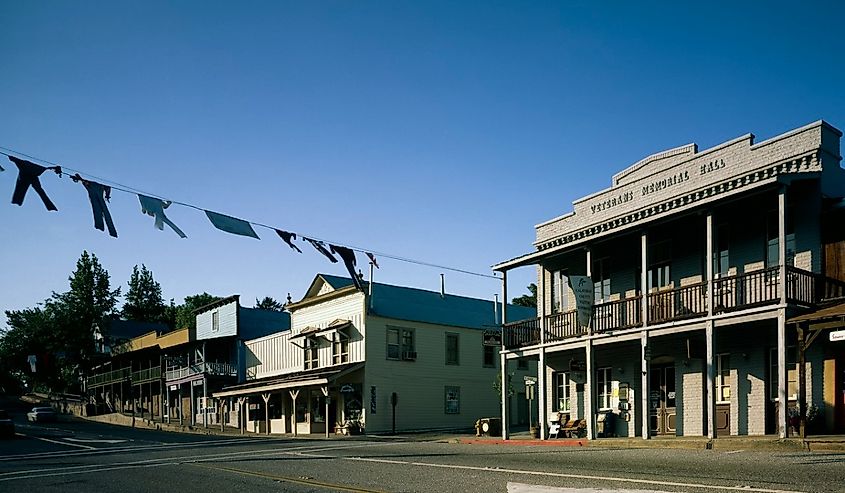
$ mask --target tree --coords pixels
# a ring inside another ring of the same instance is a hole
[[[147,322],[161,322],[165,320],[165,307],[162,297],[160,284],[154,280],[152,272],[142,264],[140,271],[137,265],[133,267],[132,275],[128,283],[129,289],[125,297],[125,303],[122,309],[122,314],[126,319]]]
[[[520,306],[535,308],[537,307],[537,286],[534,282],[526,286],[530,293],[512,299],[512,304]]]
[[[194,312],[196,309],[219,300],[222,298],[203,292],[204,293],[185,297],[183,304],[177,307],[176,314],[176,329],[189,328],[196,329],[196,320]]]
[[[255,308],[268,310],[279,311],[284,311],[284,305],[271,297],[265,297],[259,301],[257,297],[256,300]]]

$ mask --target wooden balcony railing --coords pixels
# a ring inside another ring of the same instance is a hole
[[[145,383],[148,382],[158,380],[161,378],[161,367],[153,367],[133,372],[131,379],[133,384]]]
[[[591,323],[594,332],[598,333],[635,327],[642,324],[641,307],[642,300],[640,296],[623,299],[599,304],[594,306]]]
[[[553,314],[546,317],[545,332],[545,340],[548,342],[563,340],[571,337],[575,337],[587,333],[587,328],[579,326],[577,319],[577,311],[574,310],[565,312]]]
[[[738,275],[719,278],[714,280],[714,313],[728,312],[776,303],[780,300],[779,287],[779,267],[772,267],[761,270],[743,273]]]
[[[131,368],[123,368],[121,369],[115,370],[94,375],[86,378],[86,384],[87,388],[91,388],[129,380],[131,373]]]
[[[509,349],[538,344],[540,341],[540,327],[539,318],[535,318],[504,324],[503,329],[503,345],[505,349]]]
[[[702,316],[707,313],[706,299],[707,295],[707,282],[703,282],[648,294],[648,317],[649,323],[659,323],[698,317]]]
[[[205,363],[196,363],[191,365],[169,370],[166,373],[166,380],[170,381],[180,379],[194,375],[205,373],[209,375],[226,376],[237,376],[237,368],[232,364],[226,363],[209,362]]]

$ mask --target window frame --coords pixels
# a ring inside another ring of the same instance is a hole
[[[611,410],[612,388],[612,367],[601,367],[596,369],[596,392],[598,408],[600,411],[607,410]]]
[[[219,312],[218,310],[214,310],[211,314],[211,331],[214,332],[218,332],[219,330]]]
[[[482,366],[486,368],[493,368],[496,366],[496,362],[497,358],[496,351],[497,346],[483,345],[482,343]],[[490,355],[490,363],[487,362],[488,357]]]
[[[568,279],[568,270],[562,269],[551,272],[551,284],[550,288],[551,294],[551,313],[565,313],[571,311],[570,302],[570,291]]]
[[[349,336],[337,330],[333,335],[332,344],[332,358],[333,364],[338,364],[347,363],[349,360]]]
[[[795,345],[786,346],[787,395],[787,401],[797,401],[798,397],[799,381],[799,366],[797,360],[797,349]],[[778,387],[778,370],[777,347],[772,347],[769,351],[769,356],[770,360],[769,367],[770,378],[769,387],[769,397],[771,401],[779,402]],[[790,394],[789,392],[790,388],[794,389],[796,393]]]
[[[728,353],[715,354],[716,358],[715,387],[716,404],[728,404],[731,402],[732,392],[732,385],[730,361],[730,354]],[[727,388],[728,398],[724,400],[724,392]]]
[[[310,370],[319,368],[319,346],[317,340],[307,336],[304,341],[303,346],[304,370]]]
[[[554,392],[553,411],[568,413],[572,412],[571,401],[571,385],[569,376],[569,372],[564,371],[562,372],[555,372],[553,376],[554,386]],[[566,404],[565,408],[561,406],[561,402],[565,402]]]
[[[450,332],[445,332],[445,365],[456,366],[460,365],[460,336],[458,333]],[[454,348],[451,348],[450,341],[454,341]],[[454,354],[450,354],[452,349],[454,349]]]
[[[444,414],[460,414],[460,386],[444,386]],[[451,396],[453,396],[456,398],[450,399],[450,392],[452,392]],[[454,403],[451,407],[450,403]]]
[[[386,359],[398,361],[416,361],[415,336],[415,329],[402,327],[388,326],[386,329]],[[392,334],[396,334],[397,344],[391,344],[390,339]],[[391,356],[391,348],[393,345],[396,349],[396,356]]]

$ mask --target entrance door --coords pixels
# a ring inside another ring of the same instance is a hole
[[[674,435],[676,431],[676,399],[675,370],[674,366],[651,367],[649,404],[650,410],[650,430],[653,435]]]
[[[516,393],[517,403],[517,416],[516,423],[511,423],[518,425],[528,425],[529,419],[529,410],[528,401],[526,397],[525,393]]]

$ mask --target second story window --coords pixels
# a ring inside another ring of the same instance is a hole
[[[416,355],[414,335],[414,330],[407,328],[388,327],[386,333],[387,359],[398,360],[406,360],[411,361],[416,360]]]
[[[218,311],[214,311],[213,313],[212,311],[212,325],[211,329],[214,333],[215,332],[219,331],[219,315]]]
[[[347,335],[336,331],[333,335],[332,346],[332,350],[333,364],[339,364],[349,362],[349,339]]]
[[[570,289],[568,283],[568,278],[565,271],[554,271],[551,276],[551,313],[563,313],[570,310],[569,297]]]
[[[305,338],[304,355],[304,367],[306,370],[313,369],[318,367],[318,350],[317,341],[311,338]]]
[[[445,363],[448,365],[459,365],[459,334],[453,333],[446,333],[446,352]]]
[[[671,285],[670,270],[670,266],[672,257],[671,246],[671,240],[667,240],[658,242],[651,246],[648,253],[650,259],[648,275],[648,290],[658,289],[667,287]]]
[[[765,263],[766,267],[775,267],[779,265],[779,235],[778,210],[772,210],[768,212],[767,223],[767,235],[766,256]],[[789,219],[789,214],[787,214],[786,221],[785,241],[786,249],[786,265],[790,266],[794,265],[794,261],[796,249],[795,236],[791,221]]]
[[[610,259],[606,257],[604,258],[597,259],[592,263],[591,273],[591,277],[594,283],[594,302],[598,303],[608,301],[610,297],[611,288],[610,279]]]

